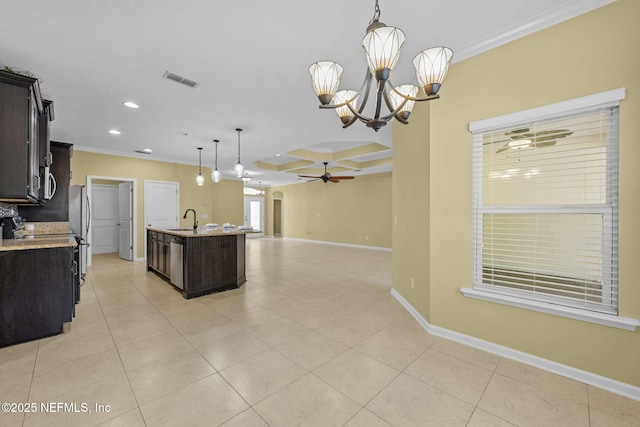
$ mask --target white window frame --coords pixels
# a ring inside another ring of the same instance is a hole
[[[613,90],[544,106],[470,123],[469,129],[475,138],[487,132],[506,127],[517,126],[522,123],[537,122],[571,114],[575,114],[601,108],[617,106],[625,97],[625,88],[619,88]],[[548,301],[543,297],[538,300],[518,297],[517,292],[494,292],[480,288],[460,288],[463,295],[469,297],[566,317],[619,328],[627,330],[634,330],[640,323],[637,319],[626,318],[615,314],[602,313],[585,309],[561,305]],[[474,224],[474,234],[473,238],[474,252],[478,244],[482,245],[482,224]],[[481,179],[475,181],[477,191],[473,193],[474,200],[482,194]],[[558,210],[564,213],[568,212],[566,208],[556,207],[548,207],[553,211]],[[482,145],[475,141],[473,150],[481,150]],[[491,211],[500,212],[501,207],[494,207]],[[594,210],[602,210],[602,206],[594,206]],[[603,262],[610,258],[603,254]],[[474,276],[477,267],[474,265]],[[489,211],[482,209],[485,213]]]

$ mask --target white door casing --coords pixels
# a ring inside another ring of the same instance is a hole
[[[119,257],[126,260],[133,260],[132,229],[132,221],[133,223],[132,212],[133,182],[125,182],[118,184],[118,247]]]

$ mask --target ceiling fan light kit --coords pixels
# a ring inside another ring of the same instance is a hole
[[[453,54],[451,49],[444,47],[435,47],[423,51],[414,57],[413,64],[417,79],[426,97],[418,97],[418,87],[414,85],[402,85],[394,87],[390,80],[391,75],[399,59],[400,51],[405,39],[404,33],[400,29],[386,25],[379,21],[380,9],[376,0],[374,15],[367,28],[363,43],[368,65],[368,69],[360,90],[338,90],[343,67],[333,61],[319,61],[311,65],[309,69],[315,94],[320,102],[320,108],[335,109],[343,124],[343,128],[350,127],[357,119],[376,131],[394,118],[405,125],[416,101],[428,101],[439,98],[438,92],[447,74]],[[363,112],[368,100],[374,76],[376,81],[375,98],[375,111],[372,117],[365,116]],[[389,113],[385,115],[381,114],[383,99]]]

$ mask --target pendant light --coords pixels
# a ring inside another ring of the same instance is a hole
[[[241,163],[240,158],[240,133],[242,132],[242,128],[235,128],[238,133],[238,159],[237,163],[234,168],[235,173],[238,178],[242,178],[244,174],[244,167]]]
[[[218,169],[217,163],[218,157],[218,146],[219,140],[215,139],[213,141],[215,144],[215,164],[213,172],[212,170],[211,178],[214,183],[216,183],[220,182],[221,178],[221,174],[219,170]]]
[[[204,177],[202,176],[201,169],[201,159],[202,147],[198,147],[197,149],[199,150],[199,172],[196,178],[196,184],[199,186],[203,186],[204,184]]]

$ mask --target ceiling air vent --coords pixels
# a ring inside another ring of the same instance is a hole
[[[189,87],[194,88],[199,85],[199,83],[173,73],[166,71],[163,76],[163,78],[174,81]]]

